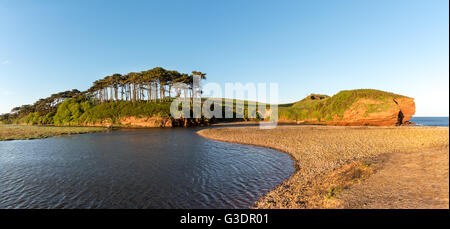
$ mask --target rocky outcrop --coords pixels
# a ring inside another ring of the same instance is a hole
[[[170,122],[170,120],[165,118],[157,117],[141,118],[131,117],[127,117],[119,120],[119,124],[124,126],[131,127],[165,127],[166,123]],[[172,127],[172,125],[169,126]]]
[[[85,126],[106,127],[118,126],[119,127],[142,128],[151,128],[155,127],[160,128],[185,127],[191,127],[198,126],[209,125],[209,121],[204,119],[186,119],[182,118],[178,119],[157,117],[146,117],[142,118],[132,117],[126,117],[121,119],[114,123],[109,120],[105,120],[101,122],[90,123],[86,123]]]
[[[415,103],[413,98],[397,98],[390,101],[382,101],[371,99],[367,99],[361,98],[351,105],[344,113],[342,118],[334,117],[333,120],[325,123],[329,125],[361,125],[384,126],[404,125],[409,123],[412,117],[415,113]],[[381,107],[386,109],[375,110],[371,110],[374,107]]]
[[[398,106],[399,110],[403,115],[404,116],[402,122],[399,124],[406,124],[410,123],[412,117],[415,113],[416,112],[415,103],[413,98],[399,98],[395,100],[395,101]]]
[[[360,89],[352,90],[342,91],[331,97],[327,96],[320,96],[316,94],[312,94],[304,99],[294,104],[290,107],[284,107],[280,108],[279,119],[283,122],[295,122],[299,124],[314,124],[337,125],[363,125],[386,126],[402,125],[409,124],[412,117],[415,113],[415,103],[413,98],[373,89]]]

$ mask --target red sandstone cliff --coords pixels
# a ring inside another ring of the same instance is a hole
[[[189,127],[198,126],[209,125],[210,121],[205,119],[182,119],[184,118],[178,119],[157,117],[137,118],[136,117],[126,117],[121,119],[117,122],[113,124],[110,120],[105,120],[101,122],[92,123],[88,123],[84,126],[108,127],[114,126],[136,128],[164,127],[166,128],[177,127]]]
[[[412,117],[415,113],[415,103],[413,98],[401,97],[403,98],[396,98],[391,101],[382,101],[361,98],[350,106],[344,113],[342,118],[335,117],[332,121],[324,123],[331,125],[363,125],[386,126],[403,125],[409,123]],[[371,105],[375,105],[379,106],[388,107],[382,111],[369,111],[368,109]]]
[[[313,94],[296,103],[291,106],[280,109],[279,118],[280,122],[291,122],[317,124],[336,125],[365,125],[388,126],[408,124],[415,112],[415,103],[413,98],[408,97],[388,92],[371,89],[358,89],[356,90],[346,90],[338,93],[331,97],[324,95]]]

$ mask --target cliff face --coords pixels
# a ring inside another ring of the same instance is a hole
[[[409,122],[414,114],[415,114],[416,109],[415,108],[415,103],[413,98],[400,98],[395,101],[397,104],[399,108],[399,112],[400,110],[404,116],[403,121],[401,124],[405,124]]]
[[[325,96],[309,96],[293,105],[292,107],[280,109],[280,120],[284,121],[288,120],[300,123],[324,124],[331,125],[365,125],[388,126],[408,124],[415,112],[415,104],[414,99],[404,96],[392,93],[377,90],[367,89],[356,90],[342,91],[331,97]]]
[[[383,101],[361,98],[354,103],[347,109],[345,111],[342,118],[338,117],[334,117],[332,121],[324,122],[330,125],[365,125],[384,126],[403,125],[408,124],[415,112],[415,106],[414,99],[410,98],[401,98],[393,99],[390,101]],[[382,106],[386,108],[383,110],[369,110],[374,106]]]
[[[126,117],[119,120],[115,123],[113,123],[109,120],[105,120],[101,122],[89,123],[85,124],[85,126],[108,127],[115,126],[135,128],[146,128],[155,127],[160,128],[183,127],[188,127],[209,125],[209,120],[203,119],[182,119],[184,118],[179,119],[156,117],[139,118],[131,116],[130,117]]]

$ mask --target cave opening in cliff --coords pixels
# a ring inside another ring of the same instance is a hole
[[[398,125],[398,126],[403,124],[404,115],[402,111],[399,111],[397,119],[397,121],[396,125]]]

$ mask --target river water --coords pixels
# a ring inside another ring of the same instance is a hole
[[[55,137],[46,139],[0,142],[0,208],[248,208],[263,195],[289,177],[294,171],[293,162],[289,156],[281,152],[265,148],[213,141],[200,137],[195,133],[196,129],[183,129],[151,129],[114,131],[109,133],[100,133]]]

